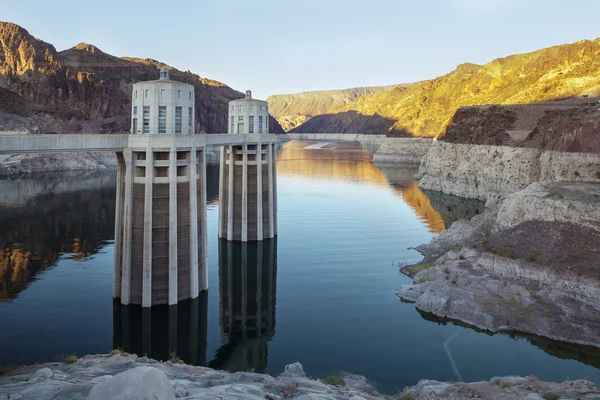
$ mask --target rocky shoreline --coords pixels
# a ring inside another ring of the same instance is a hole
[[[115,350],[109,355],[89,355],[81,358],[69,357],[65,361],[17,368],[0,377],[0,398],[5,399],[51,400],[56,399],[85,400],[136,399],[250,399],[275,400],[291,398],[305,400],[332,400],[337,399],[358,400],[461,399],[467,398],[502,399],[597,399],[600,395],[600,389],[593,380],[584,379],[559,383],[544,382],[534,377],[503,377],[475,383],[442,382],[423,380],[414,386],[405,388],[401,393],[390,395],[379,394],[362,376],[349,375],[319,380],[308,378],[299,362],[285,366],[285,371],[277,377],[251,372],[232,373],[184,364],[176,358],[171,361],[163,362],[128,354]]]
[[[535,183],[523,190],[510,195],[470,221],[459,220],[428,244],[417,248],[424,256],[424,261],[416,265],[404,267],[402,271],[413,278],[413,284],[403,286],[397,294],[402,301],[414,303],[418,310],[441,317],[456,320],[481,329],[493,332],[523,332],[564,342],[600,347],[600,271],[597,264],[600,252],[600,184],[564,182],[549,184]]]

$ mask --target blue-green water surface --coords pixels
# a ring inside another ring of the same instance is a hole
[[[278,160],[278,238],[261,244],[230,244],[217,238],[218,168],[208,167],[209,290],[196,300],[173,307],[157,307],[149,311],[133,306],[125,307],[112,300],[115,172],[53,174],[0,181],[0,365],[51,361],[59,354],[104,353],[115,347],[165,360],[175,352],[187,362],[232,370],[252,370],[278,375],[287,364],[300,360],[309,376],[319,377],[347,373],[364,375],[383,393],[393,393],[424,378],[451,381],[476,381],[503,375],[535,375],[548,381],[588,376],[600,380],[598,351],[538,339],[487,334],[420,315],[413,305],[401,303],[394,292],[411,281],[399,273],[398,265],[418,261],[421,255],[407,248],[427,242],[455,218],[472,216],[482,205],[453,198],[427,197],[412,179],[413,172],[395,168],[377,169],[369,162],[370,152],[352,145],[315,146],[311,143],[292,142],[281,150]]]

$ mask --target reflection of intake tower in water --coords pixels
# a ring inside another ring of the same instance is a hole
[[[221,331],[223,344],[217,351],[209,366],[213,368],[234,371],[242,371],[253,369],[257,372],[263,372],[267,365],[267,343],[275,334],[276,283],[277,269],[277,243],[275,239],[254,243],[229,242],[222,239],[219,243],[220,318]]]
[[[258,241],[275,237],[277,233],[277,207],[275,149],[275,143],[259,143],[222,147],[220,159],[219,228],[219,237],[232,241]],[[250,91],[246,91],[246,99],[235,100],[229,103],[230,134],[268,133],[268,104],[264,101],[252,99]]]
[[[123,305],[117,301],[113,301],[113,348],[122,348],[126,352],[161,360],[167,360],[175,354],[188,364],[205,366],[206,362],[207,332],[207,291],[203,291],[198,298],[184,301],[172,306],[165,305],[148,308],[143,308],[138,305]]]

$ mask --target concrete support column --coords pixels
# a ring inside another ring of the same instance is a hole
[[[208,247],[207,224],[207,193],[206,182],[207,178],[206,169],[206,148],[203,148],[201,154],[200,166],[201,176],[200,185],[201,195],[200,199],[201,203],[201,220],[202,250],[199,291],[208,289]]]
[[[192,146],[190,156],[190,163],[188,168],[189,186],[189,216],[190,246],[190,298],[197,298],[199,293],[198,246],[198,193],[197,154],[197,150],[196,146]]]
[[[263,182],[262,153],[262,144],[259,140],[257,147],[256,164],[257,162],[257,241],[263,240]]]
[[[224,197],[225,167],[225,161],[226,153],[225,148],[223,145],[220,149],[220,159],[219,182],[219,212],[218,227],[219,237],[221,238],[226,236],[226,221],[224,220],[225,212],[225,207],[227,206],[224,202]],[[203,175],[203,180],[206,180],[206,174]]]
[[[244,144],[242,147],[243,156],[242,167],[242,200],[241,237],[242,242],[248,242],[248,145]]]
[[[132,230],[133,182],[133,155],[131,149],[124,149],[123,154],[125,167],[123,213],[123,252],[121,270],[121,303],[125,305],[130,304],[131,267]]]
[[[178,253],[177,255],[178,245],[177,241],[178,237],[177,227],[178,223],[177,214],[177,152],[174,145],[170,148],[169,163],[169,264],[168,268],[169,282],[169,298],[168,305],[176,305],[178,301],[178,281],[177,277]]]
[[[268,214],[269,222],[269,238],[275,237],[274,236],[274,180],[273,163],[273,145],[269,143],[268,148],[268,204],[268,208],[269,216]]]
[[[122,236],[123,228],[123,191],[125,168],[125,164],[122,152],[116,152],[117,162],[117,173],[116,196],[114,248],[114,263],[113,298],[119,298],[121,295],[121,273],[123,250],[123,240]]]
[[[228,174],[229,172],[228,181],[228,193],[227,200],[228,198],[227,231],[227,240],[232,241],[233,239],[234,210],[234,177],[235,161],[234,146],[229,146],[229,155],[228,159],[229,163]]]
[[[276,147],[275,149],[276,144],[272,143],[271,145],[273,149],[272,152],[272,159],[273,181],[273,193],[274,209],[272,217],[273,217],[273,221],[274,229],[272,237],[276,237],[278,230],[278,207],[277,174],[276,157],[277,159]]]
[[[143,270],[142,293],[142,307],[152,307],[152,248],[153,244],[152,239],[153,215],[152,211],[153,205],[153,188],[154,164],[153,149],[148,145],[146,152],[145,184],[144,207],[144,225],[143,248]]]

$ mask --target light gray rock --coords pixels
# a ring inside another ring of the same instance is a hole
[[[476,398],[500,400],[514,400],[519,399],[542,400],[552,393],[562,399],[579,399],[584,400],[597,399],[600,393],[598,388],[593,382],[586,380],[568,381],[561,383],[550,383],[541,381],[534,377],[510,377],[494,378],[489,381],[470,383],[446,383],[428,380],[422,380],[417,385],[407,388],[400,394],[392,398],[397,399],[410,395],[415,399],[430,399],[461,400],[469,398]]]
[[[42,368],[40,369],[39,369],[31,376],[30,381],[33,381],[39,379],[48,379],[52,378],[53,374],[52,370],[49,368]]]
[[[303,365],[298,362],[296,362],[285,366],[284,372],[279,376],[281,377],[306,377],[306,375],[303,369]]]
[[[135,399],[222,399],[279,400],[289,398],[309,400],[377,400],[390,399],[372,390],[363,376],[344,376],[345,386],[333,386],[301,376],[298,363],[287,368],[288,377],[281,375],[277,378],[255,373],[215,371],[208,368],[158,362],[131,355],[118,357],[103,355],[91,355],[74,364],[53,364],[53,379],[26,381],[39,367],[25,367],[8,376],[0,376],[0,398],[36,400]],[[422,381],[416,387],[406,389],[405,393],[412,390],[414,399],[462,399],[465,393],[472,393],[469,384],[477,389],[482,387],[494,395],[499,388],[514,395],[500,398],[521,399],[528,395],[552,391],[562,394],[570,394],[574,398],[585,399],[600,395],[600,390],[590,381],[566,382],[562,384],[539,382],[529,383],[529,378],[507,377],[502,379],[502,385],[496,385],[493,381],[470,384],[445,383],[430,381]],[[107,361],[119,374],[108,378],[104,371]],[[522,388],[524,381],[531,389]]]
[[[535,182],[521,191],[508,195],[501,205],[496,220],[499,229],[505,229],[515,226],[525,221],[533,220],[559,222],[569,222],[588,227],[600,231],[600,184],[573,182],[564,182],[549,184],[544,184]]]
[[[415,138],[400,138],[388,137],[382,143],[378,150],[375,153],[373,157],[373,163],[383,165],[420,165],[423,158],[428,152],[433,142],[433,139]]]
[[[572,153],[513,147],[446,143],[441,141],[434,141],[423,158],[417,176],[421,180],[419,186],[425,189],[434,190],[463,197],[481,199],[492,205],[507,195],[525,188],[535,182],[549,183],[567,181],[590,182],[600,182],[600,155],[588,153]]]
[[[173,387],[164,373],[153,367],[139,366],[121,373],[96,385],[89,394],[88,400],[130,400],[128,399],[151,400],[157,399],[166,400],[175,399],[175,392]]]
[[[94,384],[97,384],[105,381],[113,377],[112,375],[103,375],[92,379],[90,382]]]

